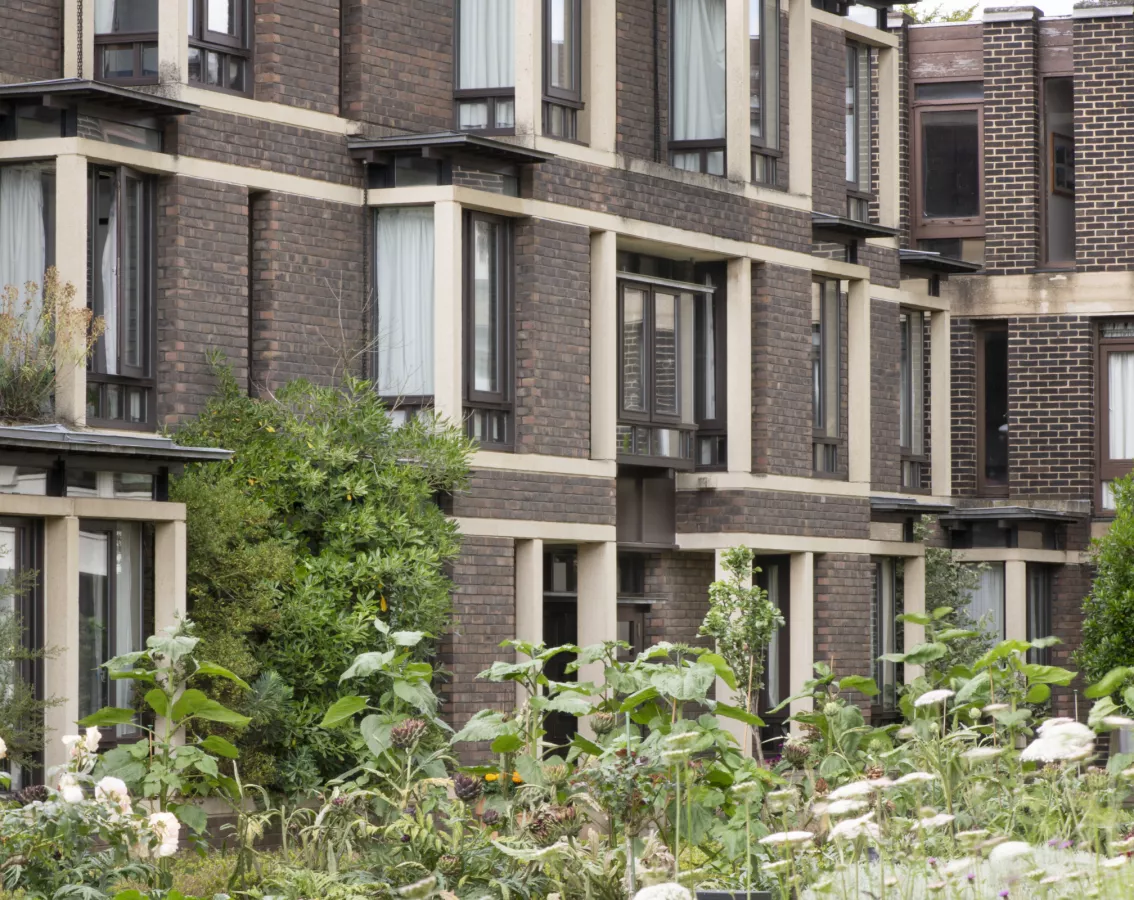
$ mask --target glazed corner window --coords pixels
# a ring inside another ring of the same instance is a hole
[[[977,392],[977,459],[978,493],[982,496],[1007,496],[1009,468],[1008,335],[1007,325],[993,324],[979,329],[976,333]]]
[[[725,176],[726,113],[726,0],[671,0],[671,109],[670,162],[675,168]]]
[[[251,88],[249,73],[251,50],[251,20],[248,0],[189,0],[189,81],[206,87],[238,93],[248,93]]]
[[[403,420],[421,409],[432,406],[434,389],[434,227],[433,206],[421,207],[383,208],[375,211],[375,271],[376,301],[374,305],[372,367],[374,385],[395,417]]]
[[[55,176],[53,163],[26,163],[0,167],[0,235],[19,236],[15,241],[0,241],[0,298],[8,285],[15,289],[19,300],[18,309],[28,300],[25,285],[29,280],[42,288],[46,269],[54,264],[55,210]],[[38,291],[21,315],[38,322],[43,314],[42,294]]]
[[[874,662],[874,676],[879,692],[875,702],[884,712],[897,709],[898,689],[903,677],[901,664],[879,658],[885,655],[903,652],[904,645],[902,624],[896,618],[903,613],[903,582],[899,571],[900,563],[892,558],[877,558],[874,562],[874,587],[871,658]]]
[[[154,426],[153,392],[154,264],[154,193],[152,181],[128,169],[92,167],[89,174],[89,198],[88,303],[96,317],[102,318],[104,328],[88,364],[87,387],[87,418],[95,422],[138,428]]]
[[[94,0],[95,70],[97,80],[125,84],[141,84],[156,83],[158,75],[158,0]]]
[[[900,313],[900,436],[902,488],[917,490],[922,488],[922,470],[926,461],[924,457],[924,431],[925,427],[924,404],[924,344],[924,315],[921,311],[907,310]]]
[[[846,179],[848,191],[848,217],[865,222],[869,217],[869,203],[872,198],[871,192],[872,145],[871,134],[871,74],[872,48],[849,42],[846,47],[846,71],[845,104]]]
[[[772,185],[776,184],[776,163],[779,144],[779,115],[780,17],[778,0],[749,0],[750,58],[750,130],[752,150],[752,182]]]
[[[508,219],[466,212],[464,244],[464,373],[467,434],[485,449],[510,450],[513,445],[513,344],[512,315],[513,273],[512,228]]]
[[[812,283],[812,352],[813,446],[813,468],[816,473],[829,475],[838,472],[838,455],[841,403],[841,363],[840,359],[841,337],[839,281],[820,278]]]
[[[1073,79],[1068,77],[1045,79],[1043,83],[1043,98],[1044,132],[1047,143],[1047,185],[1044,208],[1045,224],[1045,259],[1049,266],[1073,266],[1075,258],[1075,155]]]
[[[572,141],[578,138],[578,113],[583,107],[582,78],[582,0],[544,0],[544,134]]]
[[[1099,353],[1100,409],[1106,411],[1102,418],[1099,467],[1101,508],[1111,511],[1115,510],[1115,499],[1111,482],[1128,474],[1134,466],[1134,320],[1113,320],[1101,323]]]
[[[510,133],[514,131],[514,0],[457,0],[456,118],[459,130],[487,133]]]

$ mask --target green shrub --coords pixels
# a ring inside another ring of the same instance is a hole
[[[1090,592],[1085,600],[1081,646],[1075,658],[1088,681],[1099,680],[1113,668],[1134,665],[1134,478],[1128,476],[1113,482],[1116,507],[1116,515],[1107,534],[1092,545],[1096,573]]]

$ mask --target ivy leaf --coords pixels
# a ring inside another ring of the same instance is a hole
[[[325,715],[320,725],[324,728],[333,728],[347,721],[368,706],[368,701],[365,697],[350,695],[341,698],[334,703]]]

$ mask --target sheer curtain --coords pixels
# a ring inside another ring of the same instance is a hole
[[[7,285],[16,286],[21,299],[25,296],[24,285],[30,280],[42,286],[46,263],[45,248],[44,201],[41,170],[34,167],[5,166],[0,169],[0,289]],[[38,316],[40,302],[37,298],[32,312],[33,318]]]
[[[432,207],[382,209],[378,215],[377,238],[377,389],[382,396],[428,396],[433,394],[434,223]]]
[[[117,0],[96,0],[95,7],[95,34],[107,34],[111,33],[115,30],[114,26],[117,2]]]
[[[726,72],[725,39],[726,31],[725,0],[674,0],[673,9],[672,135],[676,141],[724,138],[726,126]]]
[[[464,89],[503,88],[514,86],[514,0],[460,0],[459,45],[459,88]]]
[[[113,197],[110,204],[108,225],[101,256],[101,281],[103,304],[101,314],[104,320],[105,328],[101,341],[101,351],[103,355],[104,373],[113,375],[118,374],[118,302],[117,197]]]
[[[142,649],[142,596],[143,568],[142,525],[138,523],[119,523],[117,531],[116,595],[113,599],[114,605],[114,643],[110,651],[114,656]],[[114,695],[111,701],[120,708],[129,708],[133,706],[133,682],[128,680],[112,681]],[[124,736],[136,732],[134,726],[117,726],[117,736]]]
[[[1004,638],[1004,626],[1005,572],[1003,563],[987,563],[980,572],[980,580],[976,588],[970,592],[968,611],[974,620],[979,622],[984,618],[984,622],[1000,640]]]
[[[777,706],[781,699],[780,670],[780,645],[782,630],[777,628],[773,633],[767,648],[764,679],[766,693],[770,708]],[[777,609],[781,609],[781,601],[779,595],[779,570],[778,565],[765,566],[768,576],[768,586],[767,593],[768,599]]]
[[[1108,368],[1109,386],[1109,458],[1115,460],[1134,459],[1134,352],[1110,352]]]

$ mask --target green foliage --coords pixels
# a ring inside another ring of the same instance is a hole
[[[971,20],[979,4],[974,4],[967,7],[946,11],[943,4],[939,3],[934,6],[919,8],[905,3],[898,8],[903,15],[911,17],[916,24],[924,24],[938,22],[966,22]]]
[[[1093,543],[1095,575],[1090,592],[1085,600],[1081,645],[1075,660],[1089,680],[1099,680],[1113,668],[1134,665],[1134,477],[1127,476],[1113,483],[1116,508],[1115,517],[1107,534]]]
[[[43,713],[61,701],[53,698],[39,699],[32,684],[23,675],[24,668],[38,660],[54,657],[54,650],[27,649],[24,639],[25,632],[23,619],[11,609],[16,599],[34,583],[36,573],[28,572],[19,577],[0,582],[0,740],[5,743],[8,762],[18,765],[33,764],[35,754],[42,749],[46,735],[43,725]]]
[[[202,414],[178,432],[178,441],[193,446],[220,446],[235,452],[229,463],[191,466],[171,489],[172,498],[187,503],[189,600],[205,653],[254,685],[252,691],[238,698],[231,690],[219,696],[262,725],[237,736],[250,780],[289,792],[313,790],[357,760],[362,746],[347,733],[319,727],[326,709],[340,696],[339,677],[359,654],[386,648],[371,623],[378,617],[393,631],[416,631],[433,637],[445,633],[449,625],[451,584],[444,569],[459,553],[459,534],[434,501],[437,493],[458,489],[465,483],[470,445],[458,429],[426,416],[396,428],[368,383],[348,378],[340,387],[321,387],[297,380],[267,398],[246,397],[228,369],[218,366],[219,389]],[[377,697],[378,682],[362,680],[353,693]],[[419,660],[433,655],[431,639],[412,651]]]

